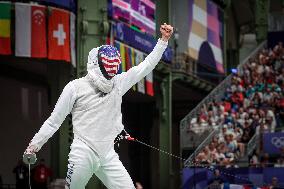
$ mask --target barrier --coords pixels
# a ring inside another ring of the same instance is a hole
[[[279,186],[284,188],[284,168],[278,168],[269,167],[265,168],[238,168],[220,169],[221,175],[222,180],[226,183],[234,184],[239,185],[246,185],[250,186],[261,187],[270,183],[273,177],[279,178],[278,179]],[[208,170],[204,168],[184,168],[182,174],[182,189],[194,188],[195,189],[203,189],[208,187],[210,181],[213,177],[213,172]],[[233,174],[237,177],[229,177],[222,174],[222,172]],[[249,182],[244,182],[244,180],[238,178],[238,177],[247,178],[251,181]]]

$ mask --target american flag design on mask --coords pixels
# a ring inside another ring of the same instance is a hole
[[[103,69],[104,68],[107,75],[107,76],[111,78],[115,76],[118,72],[121,61],[120,55],[117,49],[114,47],[110,45],[105,45],[101,46],[98,53],[99,53],[99,64],[103,65]],[[103,70],[102,72],[104,72]]]

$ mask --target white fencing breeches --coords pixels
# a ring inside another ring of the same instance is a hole
[[[66,189],[84,189],[89,180],[94,173],[103,183],[107,188],[112,189],[135,189],[133,182],[129,175],[127,171],[119,159],[117,153],[112,149],[105,157],[101,158],[89,147],[85,143],[78,139],[74,139],[73,143],[72,143],[68,161],[69,161],[67,174],[66,179]]]

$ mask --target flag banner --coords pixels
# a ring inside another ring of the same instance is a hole
[[[132,67],[135,66],[136,66],[135,59],[135,49],[133,48],[131,48],[131,59]]]
[[[50,8],[49,20],[48,25],[48,58],[52,60],[63,60],[65,61],[70,62],[70,16],[69,12],[61,9],[55,8]]]
[[[124,72],[126,71],[126,62],[125,49],[125,45],[122,43],[120,43],[119,50],[120,48],[121,63],[120,68],[121,66],[121,71]]]
[[[153,71],[151,71],[146,77],[146,81],[145,79],[146,83],[146,91],[148,95],[153,96],[154,96],[154,92],[153,79]]]
[[[263,141],[264,149],[265,153],[274,154],[281,154],[281,152],[284,147],[284,133],[282,132],[277,132],[273,133],[264,133],[263,136]]]
[[[120,43],[116,41],[114,41],[114,46],[116,47],[120,54],[122,60],[122,58],[120,48]],[[118,74],[121,74],[122,72],[122,65],[119,66]],[[121,64],[122,64],[122,63],[121,62]]]
[[[0,2],[0,54],[6,55],[10,55],[11,53],[11,3],[5,2]]]
[[[136,54],[135,58],[136,60],[135,59],[135,64],[138,65],[144,60],[144,54],[140,51],[137,50],[135,53]],[[137,85],[137,91],[141,93],[145,94],[145,80],[144,78],[138,82]]]
[[[15,42],[15,55],[18,56],[26,57],[43,58],[47,58],[46,35],[46,6],[42,6],[20,3],[15,3]]]
[[[143,94],[145,94],[145,78],[141,79],[137,84],[137,91]]]
[[[144,55],[141,51],[135,50],[135,65],[139,65],[144,59]]]
[[[150,53],[156,45],[157,41],[154,37],[134,30],[122,23],[116,23],[112,25],[114,33],[114,38],[128,45],[145,53]],[[162,57],[162,60],[168,63],[172,61],[173,55],[173,50],[169,47],[167,47]]]
[[[219,73],[224,73],[223,60],[223,49],[222,45],[223,41],[223,12],[218,7],[215,3],[210,0],[189,0],[189,28],[188,51],[190,56],[201,64],[211,67],[215,68]]]
[[[108,4],[108,12],[109,16],[116,20],[125,22],[130,25],[133,25],[140,29],[141,31],[146,32],[151,35],[155,35],[156,26],[155,17],[155,12],[156,6],[154,2],[150,0],[130,0],[132,1],[126,0],[110,0]]]
[[[125,58],[126,72],[128,70],[132,67],[131,62],[131,48],[130,48],[126,46],[125,47]]]
[[[134,48],[130,48],[131,50],[131,65],[132,63],[131,67],[135,66],[136,65],[135,60],[135,52]],[[137,90],[137,85],[136,84],[131,88],[135,91]]]
[[[146,56],[147,55],[140,51],[126,45],[115,40],[114,43],[114,45],[118,50],[120,54],[122,62],[118,73],[120,73],[124,72],[128,70],[132,67],[137,65],[144,61],[144,60]],[[153,72],[152,72],[149,74],[135,85],[131,88],[135,91],[136,91],[140,92],[144,94],[146,93],[151,96],[154,96],[153,76]]]
[[[71,63],[73,67],[76,67],[76,16],[75,14],[71,12],[70,15],[70,40],[71,56]]]

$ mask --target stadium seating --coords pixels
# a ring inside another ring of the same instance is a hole
[[[231,84],[225,89],[220,100],[212,100],[203,104],[195,116],[190,120],[190,124],[187,126],[187,130],[197,133],[201,133],[210,128],[219,129],[220,133],[211,138],[209,143],[203,146],[202,150],[200,150],[195,157],[195,161],[200,164],[204,164],[219,165],[229,167],[239,158],[244,156],[248,142],[252,139],[253,136],[264,132],[275,132],[275,130],[281,130],[284,122],[284,51],[283,44],[281,42],[272,49],[265,48],[258,52],[256,56],[250,59],[241,67],[233,71],[230,81]]]

